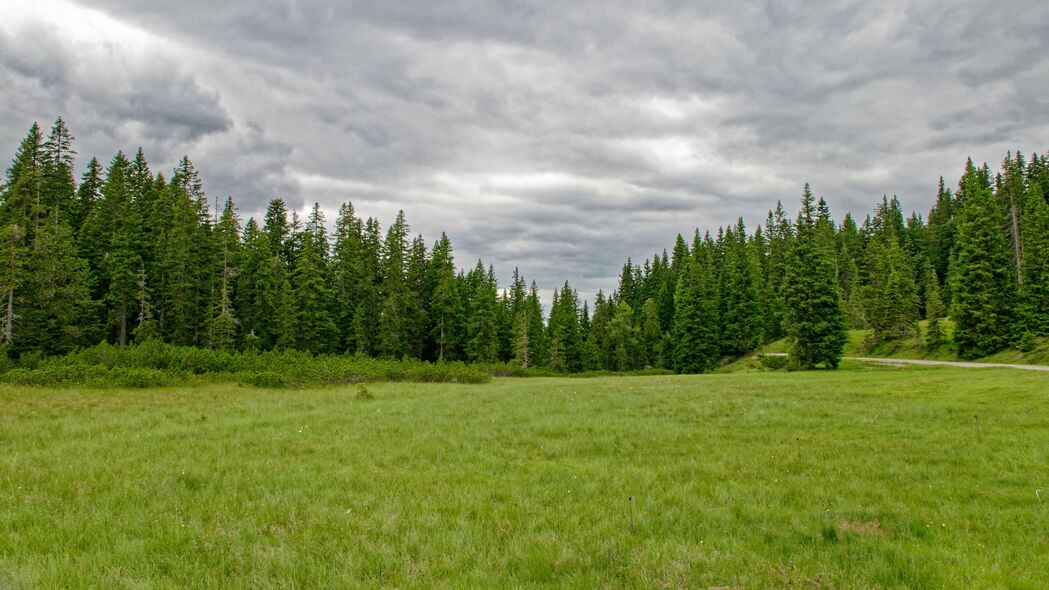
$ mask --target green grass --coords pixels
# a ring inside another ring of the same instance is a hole
[[[843,352],[845,356],[954,361],[964,360],[957,355],[952,342],[954,324],[949,318],[942,321],[946,343],[931,349],[924,344],[927,328],[927,321],[918,322],[921,339],[911,338],[877,343],[872,345],[870,341],[872,331],[868,329],[856,329],[848,331],[848,339]],[[1026,352],[1014,349],[1008,349],[994,355],[976,359],[977,362],[1049,365],[1049,339],[1037,339],[1035,349]],[[762,364],[748,355],[728,364],[720,369],[721,372],[732,372],[762,370]],[[764,345],[757,354],[780,354],[789,352],[789,346],[786,338]]]
[[[484,385],[392,383],[368,384],[374,400],[360,400],[354,386],[304,390],[273,390],[222,384],[183,388],[108,391],[0,386],[0,588],[387,587],[449,588],[556,587],[1045,588],[1049,582],[1049,492],[1034,493],[1049,486],[1049,377],[1004,369],[868,368],[847,364],[843,371],[571,379],[496,380]]]

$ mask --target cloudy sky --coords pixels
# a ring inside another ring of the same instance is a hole
[[[954,183],[966,157],[996,163],[1008,149],[1049,150],[1049,4],[1043,0],[857,1],[797,3],[670,1],[301,1],[4,0],[0,28],[0,158],[8,162],[29,125],[64,116],[77,139],[81,166],[92,154],[107,162],[116,150],[143,147],[154,168],[167,172],[183,153],[195,160],[213,200],[232,194],[244,216],[258,213],[269,199],[281,195],[296,209],[319,201],[332,222],[339,203],[351,199],[359,212],[388,221],[403,207],[414,230],[431,242],[447,230],[462,266],[481,256],[495,264],[503,284],[515,265],[547,290],[567,279],[585,295],[611,288],[625,258],[638,260],[671,245],[674,234],[729,223],[742,213],[752,227],[779,198],[793,210],[804,181],[828,198],[837,217],[849,210],[863,213],[884,193],[899,195],[908,209],[928,210],[939,174]]]

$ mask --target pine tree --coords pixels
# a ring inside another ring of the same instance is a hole
[[[466,355],[469,362],[495,362],[498,358],[498,338],[496,318],[497,298],[497,286],[493,275],[486,272],[480,259],[467,278],[470,287],[469,297],[466,303],[468,320],[467,327]]]
[[[284,269],[282,260],[271,253],[268,238],[260,229],[255,219],[251,217],[246,224],[243,233],[242,244],[236,272],[236,287],[234,291],[235,310],[234,317],[239,320],[243,344],[246,348],[257,349],[270,349],[274,347],[276,339],[275,321],[279,299],[280,286],[284,278]],[[279,275],[275,277],[273,265],[276,258]]]
[[[1014,268],[1014,275],[1019,286],[1023,285],[1023,265],[1022,214],[1024,207],[1026,165],[1022,155],[1018,152],[1014,158],[1008,153],[1002,164],[1002,173],[997,177],[996,198],[1002,210],[1005,221],[1004,229],[1011,249]]]
[[[211,307],[204,295],[209,286],[201,285],[202,266],[210,265],[210,260],[201,260],[197,252],[207,244],[200,244],[200,230],[197,206],[186,191],[175,183],[169,183],[160,206],[167,209],[169,222],[159,237],[157,248],[157,263],[158,275],[155,301],[158,312],[158,325],[161,336],[165,341],[180,345],[195,345],[201,343],[198,339],[208,318]]]
[[[764,291],[763,296],[765,325],[763,332],[765,340],[770,342],[784,337],[784,320],[786,312],[783,290],[789,256],[794,235],[794,228],[781,203],[777,202],[775,212],[770,211],[765,224],[765,234],[767,241],[766,265],[764,271]]]
[[[217,242],[219,246],[219,259],[220,265],[218,275],[219,284],[217,301],[210,321],[208,338],[210,347],[218,349],[230,349],[237,343],[237,329],[239,323],[236,316],[234,303],[236,296],[234,290],[237,278],[237,264],[240,253],[240,228],[232,198],[227,198],[221,217],[216,227]]]
[[[722,344],[722,353],[728,356],[738,356],[755,349],[762,341],[764,319],[761,313],[761,303],[759,297],[759,271],[754,252],[748,247],[745,226],[741,217],[735,229],[726,233],[724,280],[725,287],[722,292],[722,321],[723,325]]]
[[[365,223],[357,276],[358,293],[357,306],[354,312],[353,331],[357,354],[376,355],[380,352],[381,342],[377,334],[380,330],[380,289],[383,276],[380,270],[381,233],[378,221],[370,217]]]
[[[645,301],[642,311],[642,321],[640,333],[640,338],[643,348],[643,355],[646,359],[649,367],[664,368],[663,347],[663,336],[660,324],[658,308],[654,299],[650,298]]]
[[[104,169],[96,158],[92,158],[88,163],[76,193],[76,199],[72,206],[71,225],[74,232],[78,234],[86,219],[90,214],[97,200],[101,198],[101,193],[104,182]]]
[[[407,334],[409,346],[409,353],[412,358],[422,359],[426,351],[426,345],[429,332],[429,319],[428,306],[432,293],[432,289],[429,276],[430,270],[427,249],[422,236],[418,235],[412,242],[406,263],[405,278],[409,295],[406,311]]]
[[[867,284],[862,287],[865,303],[865,318],[872,329],[874,341],[884,341],[917,335],[917,322],[919,318],[920,304],[914,271],[911,266],[909,257],[902,247],[900,241],[902,233],[897,223],[903,217],[895,197],[892,202],[883,200],[870,224],[870,234],[866,251]]]
[[[635,362],[637,358],[638,347],[637,336],[634,326],[633,308],[625,301],[620,301],[615,308],[615,312],[609,324],[609,335],[613,344],[614,369],[618,371],[629,371],[636,368]]]
[[[60,116],[55,122],[47,139],[42,147],[42,201],[41,214],[47,216],[56,210],[62,223],[69,224],[74,223],[74,207],[76,188],[73,172],[76,153],[72,146],[73,137]]]
[[[1018,332],[1028,332],[1033,336],[1049,337],[1049,204],[1042,195],[1042,179],[1035,179],[1030,183],[1023,213],[1023,237],[1022,242],[1024,279],[1022,297],[1022,329]]]
[[[7,180],[3,195],[3,201],[0,207],[0,223],[7,225],[17,225],[20,229],[18,233],[22,246],[26,246],[31,242],[32,236],[31,231],[35,226],[40,213],[43,190],[43,139],[38,125],[34,123],[25,137],[21,142],[11,166],[7,171]]]
[[[356,217],[352,203],[345,203],[340,207],[335,226],[335,240],[332,259],[333,297],[333,317],[339,330],[340,350],[346,352],[356,352],[355,333],[353,327],[353,322],[360,295],[361,287],[360,282],[366,279],[357,274],[362,270],[363,228],[362,220]]]
[[[289,239],[292,233],[288,218],[288,212],[285,202],[281,199],[274,199],[269,202],[263,221],[263,232],[267,236],[269,248],[273,254],[282,256],[289,268],[291,263],[290,248],[291,248]]]
[[[951,288],[955,298],[952,315],[955,321],[955,341],[960,357],[970,359],[993,354],[1005,348],[1009,342],[1015,290],[1011,252],[1006,237],[1002,231],[1005,221],[992,193],[987,168],[976,169],[970,159],[960,184],[960,191],[963,195],[961,218],[958,227],[956,268],[957,280]]]
[[[523,312],[516,316],[514,323],[513,336],[513,363],[524,368],[530,367],[529,342],[529,322],[527,314]]]
[[[89,345],[96,332],[94,304],[91,299],[91,281],[86,263],[78,256],[72,233],[58,209],[53,209],[51,219],[41,224],[35,233],[33,244],[26,261],[24,302],[18,339],[19,348],[26,350],[39,350],[47,354],[65,354],[77,347]]]
[[[675,297],[676,305],[673,334],[675,370],[680,373],[699,373],[708,371],[715,367],[720,357],[720,341],[716,277],[714,276],[711,247],[698,245],[693,250],[693,254],[681,272]]]
[[[945,311],[938,279],[928,260],[929,271],[926,275],[925,294],[925,313],[928,326],[925,341],[927,348],[935,349],[942,345],[944,340],[942,321]]]
[[[837,368],[847,337],[847,323],[838,287],[833,252],[820,234],[819,221],[810,187],[806,184],[803,193],[801,210],[798,215],[796,235],[787,267],[783,292],[786,306],[785,329],[791,344],[791,354],[800,367],[810,369],[821,363],[832,368]]]
[[[4,308],[2,327],[0,331],[0,343],[8,347],[13,346],[19,315],[16,306],[16,296],[22,285],[24,260],[27,250],[22,246],[23,230],[16,224],[9,224],[0,229],[0,294]]]
[[[431,259],[431,281],[434,285],[429,305],[431,325],[430,336],[434,344],[435,360],[442,361],[454,358],[457,347],[458,338],[457,329],[460,324],[463,311],[456,278],[451,243],[443,232],[440,238],[433,247]]]
[[[578,297],[566,281],[560,291],[556,292],[552,302],[550,316],[547,327],[548,364],[554,370],[571,372],[579,370],[582,365],[582,348],[583,344],[579,322],[579,310]]]
[[[409,228],[402,209],[388,230],[382,251],[382,303],[379,321],[379,346],[383,357],[399,359],[409,354],[410,350],[408,312],[410,295],[405,276],[408,245],[407,238]]]
[[[334,351],[338,344],[338,332],[331,315],[330,291],[327,278],[327,270],[323,254],[324,248],[322,244],[317,242],[316,232],[306,231],[301,236],[301,247],[296,257],[293,275],[293,285],[291,297],[294,308],[295,327],[294,336],[287,339],[296,349],[309,351],[316,354],[328,353]]]

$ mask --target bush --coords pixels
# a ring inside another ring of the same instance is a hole
[[[483,383],[490,380],[491,374],[486,369],[457,362],[430,363],[418,360],[375,359],[363,356],[335,355],[314,356],[302,351],[250,351],[239,353],[165,344],[156,339],[122,348],[104,343],[59,357],[44,357],[38,354],[27,354],[0,367],[0,382],[17,384],[58,386],[65,385],[144,387],[181,384],[200,378],[235,382],[258,387],[295,387],[357,383],[365,381],[401,381]]]
[[[784,355],[759,355],[759,361],[763,367],[769,370],[781,370],[786,368],[790,365],[791,357]]]

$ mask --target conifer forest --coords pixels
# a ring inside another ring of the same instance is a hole
[[[1011,347],[1022,349],[1049,335],[1049,154],[1005,153],[999,168],[962,160],[958,181],[929,179],[936,201],[928,213],[906,213],[898,198],[882,197],[869,213],[836,214],[808,185],[763,218],[666,238],[667,249],[641,262],[625,261],[617,289],[585,302],[566,281],[545,310],[536,285],[515,269],[511,284],[498,285],[493,267],[481,261],[460,268],[449,236],[442,234],[431,243],[414,234],[404,211],[391,220],[363,219],[349,201],[328,221],[317,204],[303,217],[278,198],[270,201],[262,219],[242,218],[233,199],[212,203],[191,160],[185,156],[170,174],[152,169],[140,148],[132,157],[120,151],[108,161],[78,160],[72,133],[60,117],[47,133],[34,123],[22,140],[0,190],[0,295],[3,307],[0,341],[7,356],[61,355],[105,341],[121,348],[154,339],[170,344],[231,351],[278,350],[430,361],[501,362],[560,371],[666,369],[682,373],[702,373],[784,337],[799,368],[837,367],[849,328],[869,328],[875,340],[921,339],[926,347],[942,343],[947,317],[953,320],[953,345],[962,359],[983,357]]]

